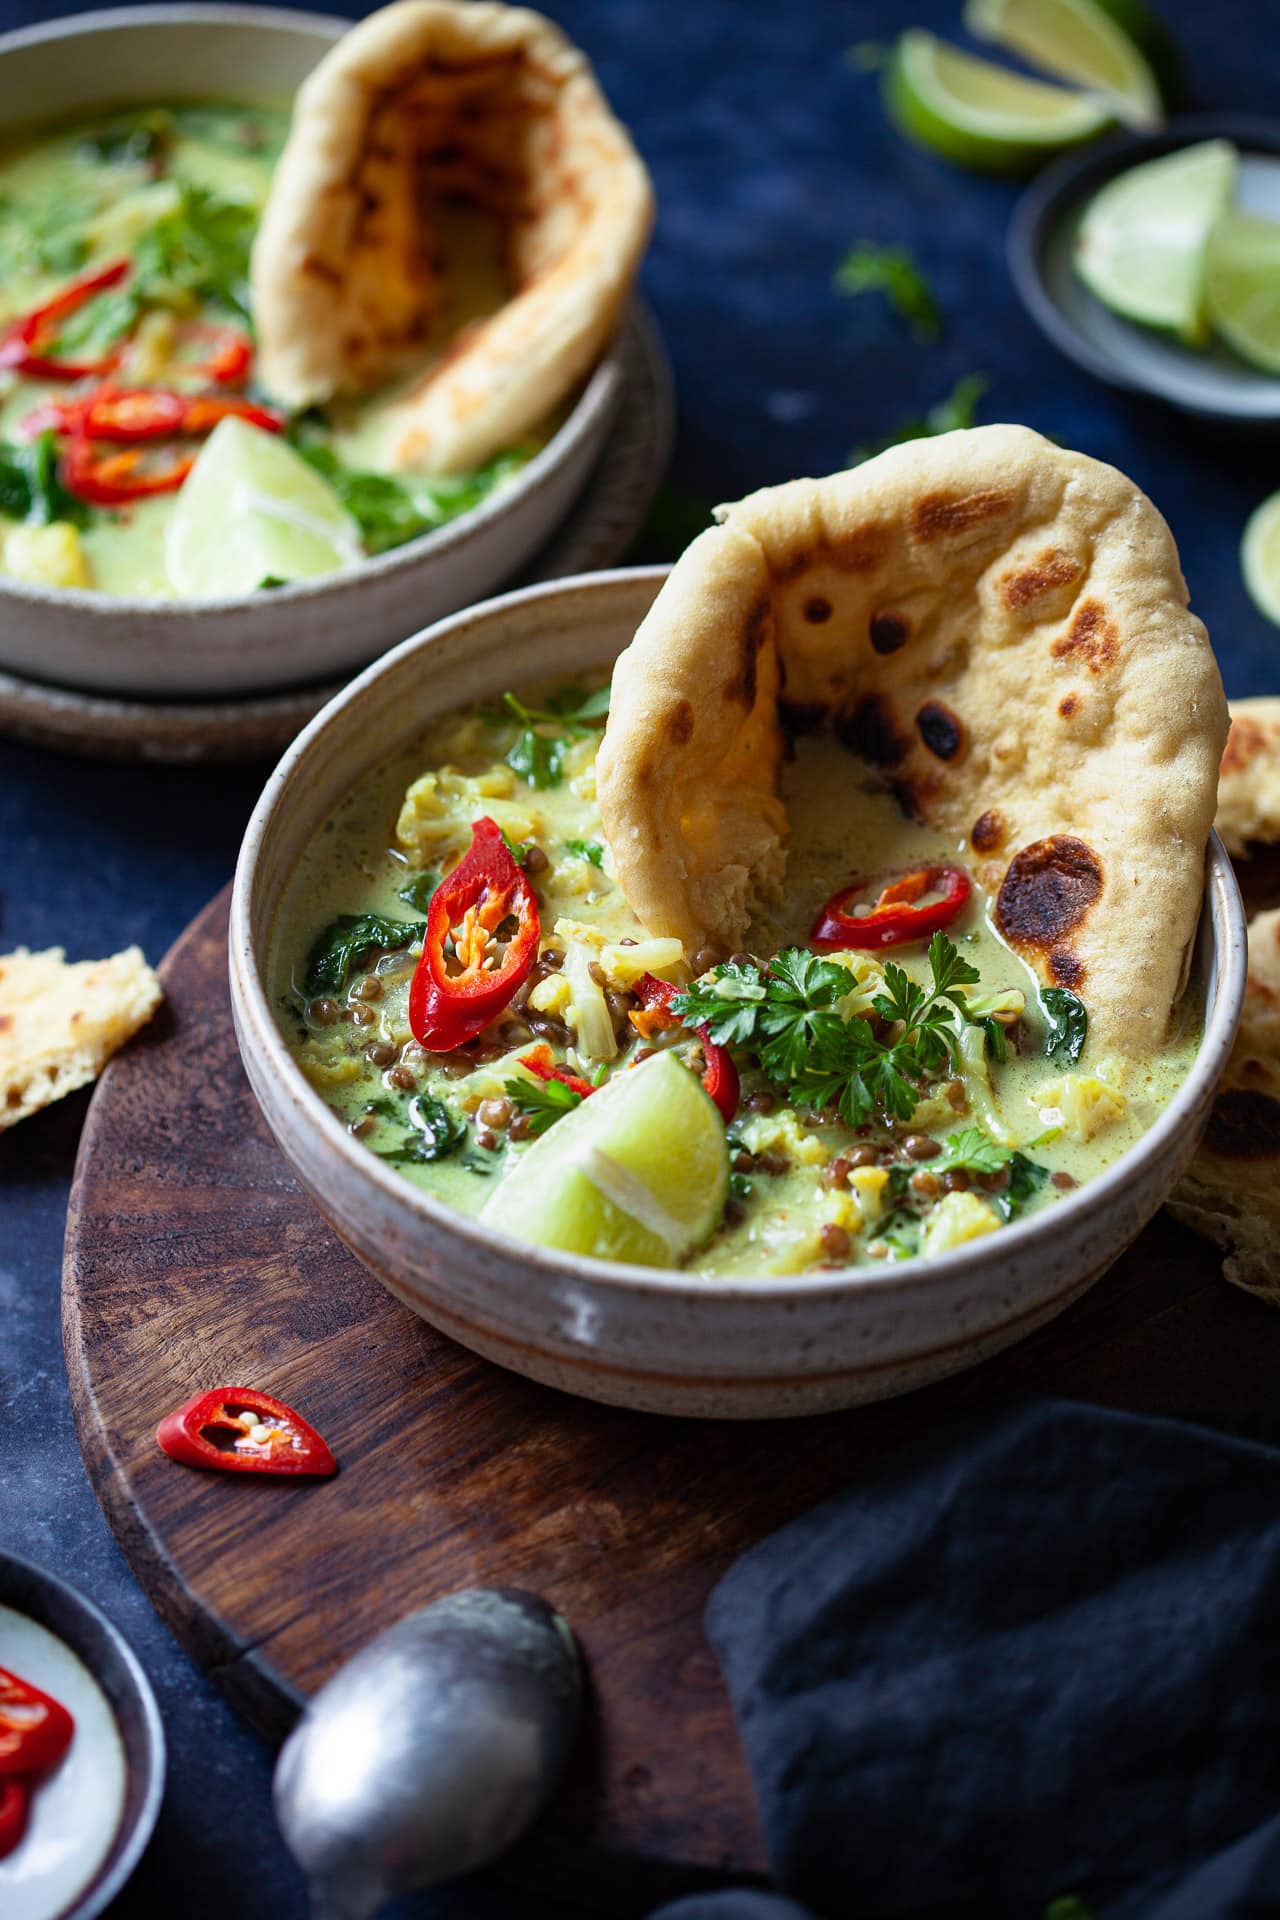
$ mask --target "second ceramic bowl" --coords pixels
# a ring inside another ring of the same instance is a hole
[[[538,549],[568,512],[603,448],[623,393],[623,360],[617,343],[603,357],[564,424],[515,479],[472,511],[432,532],[348,571],[249,597],[188,603],[35,586],[0,576],[0,666],[36,680],[118,695],[201,697],[247,693],[318,681],[350,671],[424,623],[492,591]],[[198,97],[284,104],[351,21],[256,7],[157,4],[71,18],[0,37],[0,123],[7,133],[108,106]]]
[[[267,960],[277,909],[300,855],[355,784],[411,741],[431,717],[500,692],[515,676],[535,682],[611,662],[633,635],[665,576],[659,569],[631,569],[526,589],[449,619],[398,647],[323,710],[293,745],[268,783],[248,829],[236,874],[230,936],[232,1002],[243,1062],[267,1121],[300,1180],[341,1238],[401,1301],[462,1344],[522,1374],[592,1399],[653,1411],[716,1417],[764,1417],[818,1412],[892,1395],[964,1368],[1018,1339],[1060,1311],[1103,1273],[1161,1204],[1194,1151],[1238,1021],[1244,983],[1246,928],[1234,875],[1216,837],[1210,843],[1198,962],[1208,992],[1204,1038],[1189,1076],[1153,1126],[1118,1163],[1050,1208],[934,1261],[912,1259],[882,1270],[726,1281],[604,1262],[518,1244],[441,1204],[362,1148],[295,1065],[274,1018],[267,989]]]

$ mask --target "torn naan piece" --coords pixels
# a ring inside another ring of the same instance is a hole
[[[303,84],[254,248],[251,281],[261,384],[271,398],[294,409],[377,388],[427,360],[450,310],[452,275],[466,276],[445,238],[451,210],[463,205],[496,224],[510,296],[496,312],[463,328],[395,409],[391,456],[398,467],[443,473],[474,468],[537,426],[588,375],[615,329],[652,228],[653,196],[647,171],[610,109],[585,57],[552,23],[530,10],[477,0],[397,0],[351,28]]]
[[[1231,1056],[1214,1101],[1206,1134],[1192,1163],[1167,1204],[1175,1219],[1225,1248],[1224,1278],[1280,1306],[1280,910],[1256,916],[1249,926],[1248,978],[1241,1022]]]
[[[1230,729],[1221,767],[1215,825],[1228,851],[1234,858],[1245,855],[1250,844],[1273,844],[1280,840],[1280,697],[1266,696],[1229,702]]]
[[[97,1078],[109,1058],[150,1019],[163,998],[162,988],[139,948],[133,947],[105,960],[68,963],[61,948],[37,952],[21,949],[0,959],[0,1131]]]
[[[880,769],[911,814],[961,842],[994,900],[997,928],[1045,981],[1081,995],[1100,1041],[1133,1055],[1161,1044],[1186,973],[1203,890],[1204,860],[1228,718],[1217,667],[1202,623],[1191,614],[1174,544],[1163,518],[1125,475],[1016,426],[989,426],[896,447],[850,472],[769,488],[726,508],[682,556],[615,671],[611,714],[596,768],[601,811],[617,875],[632,908],[651,934],[677,934],[687,949],[740,946],[783,880],[786,825],[777,785],[787,730],[831,723],[852,752]]]

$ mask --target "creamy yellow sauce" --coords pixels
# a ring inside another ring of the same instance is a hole
[[[309,848],[281,904],[272,944],[271,989],[283,1031],[309,1080],[373,1153],[394,1153],[415,1123],[415,1101],[441,1099],[468,1124],[464,1144],[442,1159],[401,1167],[404,1174],[464,1213],[478,1213],[506,1166],[528,1146],[483,1122],[519,1060],[541,1037],[507,1015],[454,1054],[426,1054],[411,1037],[407,1011],[409,983],[421,938],[361,963],[338,995],[318,995],[307,987],[307,959],[338,914],[379,913],[412,924],[424,917],[402,897],[420,866],[446,870],[469,845],[471,820],[491,815],[514,842],[533,841],[547,861],[531,878],[539,904],[543,950],[566,947],[556,922],[601,929],[614,941],[644,937],[612,873],[594,794],[598,727],[569,744],[560,784],[539,791],[504,762],[520,734],[518,722],[479,708],[437,722],[414,746],[361,785]],[[982,977],[969,993],[1021,994],[1026,1015],[1010,1027],[1007,1057],[940,1075],[908,1122],[851,1129],[827,1113],[815,1115],[766,1080],[749,1049],[735,1049],[743,1100],[728,1132],[737,1174],[724,1221],[686,1264],[707,1275],[798,1272],[822,1265],[870,1264],[912,1254],[947,1188],[931,1198],[903,1185],[929,1163],[908,1157],[905,1141],[944,1143],[971,1128],[1043,1168],[1019,1212],[1043,1207],[1110,1164],[1146,1130],[1184,1076],[1198,1044],[1201,1012],[1193,991],[1174,1039],[1145,1059],[1099,1058],[1091,1041],[1072,1065],[1046,1059],[1036,980],[994,930],[982,890],[975,880],[973,897],[947,934]],[[857,877],[913,869],[943,858],[965,865],[968,854],[907,820],[872,771],[830,737],[799,739],[783,782],[791,829],[785,898],[748,944],[759,958],[806,943],[816,913],[831,894]],[[639,1043],[625,1031],[618,1057],[603,1068],[576,1049],[571,1024],[552,1050],[572,1071],[591,1077],[625,1071]],[[838,1177],[843,1155],[871,1147],[894,1172],[877,1195],[878,1174]],[[929,979],[923,941],[884,953],[922,983]],[[1000,1198],[967,1177],[963,1183],[990,1210]],[[555,690],[522,693],[524,704],[541,709]],[[571,841],[596,849],[599,865],[570,848]]]
[[[272,109],[192,102],[129,109],[0,144],[0,331],[48,302],[80,277],[129,257],[135,266],[128,286],[139,290],[157,231],[184,219],[192,194],[203,197],[221,231],[239,221],[239,237],[221,264],[239,250],[233,302],[216,291],[216,276],[177,286],[151,275],[150,289],[112,380],[127,388],[214,391],[190,372],[190,357],[175,346],[175,330],[197,323],[252,330],[248,304],[248,249],[288,127],[287,105]],[[90,587],[108,594],[174,597],[164,545],[179,493],[168,492],[109,507],[72,499],[15,513],[0,475],[0,571],[45,585]],[[476,209],[442,206],[434,216],[439,252],[448,263],[440,311],[417,366],[376,394],[313,413],[297,428],[354,473],[396,478],[390,446],[394,409],[463,328],[503,304],[510,292],[497,223]],[[433,486],[427,475],[408,482],[424,515],[403,530],[351,503],[366,553],[378,553],[473,506],[510,478],[553,433],[562,413],[476,475]],[[68,382],[0,368],[0,465],[17,460],[32,438],[25,424],[44,401],[73,399],[100,384],[100,378]],[[100,359],[119,292],[108,290],[68,320],[69,336],[56,355],[69,361]],[[177,440],[156,451],[157,464],[199,444]],[[92,321],[98,334],[84,349],[74,345],[76,334]],[[218,389],[255,396],[251,370],[246,388]],[[59,533],[50,537],[41,524],[54,517]]]

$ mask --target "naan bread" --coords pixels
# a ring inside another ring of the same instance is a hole
[[[955,837],[995,895],[999,928],[1047,982],[1074,989],[1089,1005],[1095,1036],[1132,1054],[1160,1044],[1183,980],[1201,901],[1205,849],[1228,720],[1219,675],[1202,623],[1190,614],[1174,542],[1154,507],[1124,475],[1017,426],[991,426],[900,446],[847,473],[769,488],[725,509],[683,555],[615,671],[612,710],[597,767],[601,811],[621,886],[650,934],[677,934],[687,949],[736,946],[783,881],[786,821],[776,792],[784,729],[832,721],[851,750],[881,768],[915,816]]]
[[[351,28],[302,85],[253,252],[252,291],[261,383],[272,398],[293,409],[372,389],[423,360],[451,269],[433,222],[441,205],[469,201],[502,221],[513,297],[491,317],[466,329],[397,410],[393,457],[398,467],[443,472],[475,467],[534,427],[586,377],[615,329],[652,226],[653,198],[647,171],[605,100],[586,59],[550,22],[530,10],[475,0],[398,0]]]
[[[1250,923],[1248,979],[1241,1023],[1229,1064],[1216,1095],[1205,1139],[1168,1205],[1176,1219],[1227,1249],[1222,1271],[1228,1280],[1280,1306],[1280,910],[1259,915]]]
[[[136,946],[103,961],[67,964],[62,948],[33,953],[23,948],[0,959],[0,1131],[8,1127],[96,1078],[108,1060],[152,1015],[163,998],[161,985]]]
[[[1232,856],[1244,855],[1250,843],[1274,843],[1280,839],[1280,697],[1261,697],[1230,702],[1230,729],[1221,767],[1215,825],[1228,851]]]

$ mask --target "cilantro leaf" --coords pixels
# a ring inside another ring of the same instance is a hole
[[[528,858],[534,843],[530,841],[513,841],[504,829],[499,830],[503,845],[517,865],[523,868]]]
[[[684,1025],[693,1028],[705,1027],[711,1040],[721,1045],[748,1044],[756,1037],[761,1011],[769,992],[764,973],[756,963],[744,965],[731,962],[716,968],[711,980],[699,980],[680,990],[672,999],[671,1010]]]
[[[927,280],[905,248],[863,241],[846,253],[836,270],[834,284],[837,291],[853,296],[872,291],[883,293],[894,312],[910,324],[915,338],[922,342],[935,341],[941,333],[941,311]]]
[[[580,839],[570,839],[565,842],[566,850],[576,858],[590,863],[599,869],[603,868],[604,847],[600,842]]]
[[[0,445],[0,514],[34,525],[46,525],[59,520],[82,526],[89,516],[85,505],[69,494],[63,486],[59,474],[57,437],[50,429],[25,446]]]
[[[444,1102],[430,1097],[419,1096],[412,1110],[418,1124],[406,1135],[400,1147],[380,1152],[377,1156],[393,1164],[404,1165],[429,1163],[449,1156],[460,1148],[467,1135],[467,1127],[461,1116]]]
[[[308,956],[304,986],[309,995],[330,994],[342,991],[351,972],[375,949],[395,950],[406,946],[425,931],[424,924],[402,922],[375,913],[341,915],[328,925],[315,941]]]
[[[240,202],[229,200],[202,186],[183,185],[178,205],[143,233],[135,249],[133,285],[137,298],[150,305],[186,307],[192,296],[224,307],[247,324],[251,322],[249,282],[250,249],[259,218],[253,208]]]
[[[565,757],[572,742],[568,736],[562,735],[548,737],[530,725],[521,730],[512,746],[504,757],[506,764],[537,790],[547,790],[559,786],[563,779]]]
[[[969,1127],[946,1138],[943,1154],[929,1162],[930,1171],[939,1173],[954,1169],[963,1169],[981,1173],[997,1173],[1011,1161],[1012,1153],[977,1128]]]
[[[398,889],[397,896],[420,913],[426,914],[431,897],[440,883],[442,877],[436,870],[424,869],[415,874],[405,885]]]
[[[520,1110],[530,1115],[528,1137],[535,1138],[546,1132],[555,1121],[581,1104],[584,1096],[557,1079],[552,1078],[545,1081],[514,1079],[504,1082],[506,1093]]]
[[[1087,1038],[1088,1024],[1087,1008],[1076,995],[1065,989],[1049,988],[1041,991],[1040,1000],[1048,1028],[1044,1049],[1045,1058],[1073,1065],[1079,1060]]]
[[[532,443],[521,443],[470,473],[453,476],[407,476],[397,478],[346,467],[320,434],[316,421],[296,424],[288,436],[296,451],[327,480],[358,525],[366,552],[376,556],[429,532],[477,506],[500,485],[526,464],[535,450]]]

